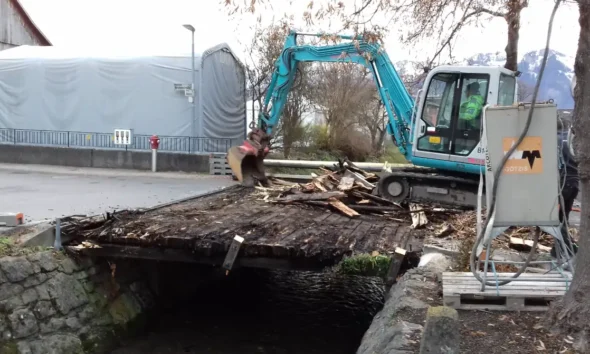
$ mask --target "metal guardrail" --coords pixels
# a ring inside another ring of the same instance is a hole
[[[108,149],[131,150],[150,150],[149,135],[144,135],[134,134],[132,144],[127,146],[114,144],[114,137],[112,133],[36,130],[22,129],[0,128],[0,144],[6,144],[40,146],[51,146],[77,148],[91,148]],[[232,146],[241,144],[242,140],[225,138],[214,138],[179,136],[159,136],[160,140],[159,151],[165,152],[188,153],[213,153],[226,152]]]

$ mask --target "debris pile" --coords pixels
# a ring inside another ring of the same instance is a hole
[[[351,218],[358,217],[362,214],[388,216],[397,221],[403,221],[407,217],[411,217],[413,228],[423,227],[429,223],[426,213],[433,214],[458,213],[458,211],[449,209],[425,207],[421,205],[411,204],[406,208],[399,204],[374,194],[380,177],[376,174],[365,171],[347,162],[332,170],[320,167],[321,175],[313,174],[311,182],[305,183],[292,183],[275,178],[271,178],[272,186],[267,188],[257,187],[258,191],[257,195],[267,202],[282,204],[297,204],[328,208],[336,211]]]
[[[467,211],[451,215],[449,219],[437,228],[433,235],[435,238],[461,241],[469,239],[475,239],[477,235],[477,216],[476,211]],[[493,246],[508,249],[512,249],[521,252],[530,252],[534,243],[533,240],[534,229],[531,227],[511,227],[495,239]],[[545,232],[541,232],[537,247],[537,251],[544,252],[549,252],[553,244],[553,237]],[[570,228],[570,234],[576,239],[577,230],[574,228]],[[485,223],[485,211],[482,217]]]

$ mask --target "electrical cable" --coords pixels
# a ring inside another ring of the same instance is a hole
[[[512,280],[505,280],[498,282],[486,282],[477,273],[475,258],[480,259],[476,255],[478,245],[482,242],[485,234],[489,227],[490,222],[495,211],[498,186],[500,181],[501,174],[508,159],[516,149],[522,142],[527,134],[531,123],[536,101],[547,62],[554,17],[562,0],[556,0],[555,5],[552,11],[548,25],[548,29],[546,43],[542,62],[537,81],[534,90],[531,105],[525,126],[521,134],[518,139],[504,156],[498,168],[494,174],[494,181],[491,198],[491,203],[488,209],[485,226],[481,231],[472,249],[472,255],[470,258],[470,265],[471,271],[475,277],[480,283],[491,286],[508,284]],[[536,226],[532,249],[523,265],[511,278],[516,278],[523,273],[530,263],[535,252],[540,234],[540,228]],[[486,268],[483,272],[487,272]]]

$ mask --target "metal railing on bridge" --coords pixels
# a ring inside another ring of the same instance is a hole
[[[132,144],[127,146],[114,144],[114,133],[78,132],[70,131],[35,130],[23,129],[0,128],[0,144],[8,144],[38,146],[54,146],[59,147],[82,148],[112,149],[123,150],[150,150],[149,135],[134,134]],[[159,136],[160,140],[159,151],[181,153],[225,153],[231,146],[241,144],[243,139],[215,138],[199,137],[177,136]]]

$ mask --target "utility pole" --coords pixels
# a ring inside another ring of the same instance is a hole
[[[191,45],[191,54],[192,76],[192,94],[193,92],[192,101],[192,122],[191,124],[193,137],[196,137],[196,128],[195,130],[196,122],[196,105],[195,101],[196,91],[195,92],[196,84],[195,58],[195,29],[192,25],[188,24],[184,24],[183,27],[191,31],[191,38],[192,36]]]

